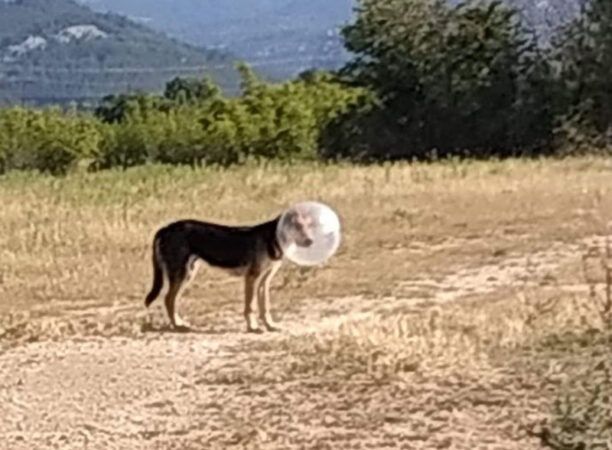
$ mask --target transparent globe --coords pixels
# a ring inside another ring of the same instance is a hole
[[[323,203],[312,201],[307,201],[295,204],[282,213],[277,226],[276,233],[278,241],[286,257],[294,263],[303,266],[311,266],[323,264],[337,251],[341,240],[341,230],[340,221],[333,209]]]

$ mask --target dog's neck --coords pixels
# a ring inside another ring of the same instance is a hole
[[[282,248],[278,240],[276,232],[280,216],[265,224],[269,234],[267,249],[268,254],[271,259],[276,261],[282,259],[284,255]]]

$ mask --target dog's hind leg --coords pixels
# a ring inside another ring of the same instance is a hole
[[[161,291],[163,285],[164,277],[162,264],[159,258],[159,253],[158,249],[159,243],[159,238],[155,237],[153,245],[152,261],[153,269],[153,281],[152,286],[150,291],[147,295],[145,301],[145,306],[149,307],[151,303],[155,300]]]
[[[195,274],[196,268],[195,261],[191,260],[184,266],[169,274],[169,288],[165,298],[165,304],[168,316],[173,327],[178,330],[186,331],[190,329],[189,323],[183,320],[177,312],[177,302],[188,283],[190,282]]]
[[[269,331],[280,331],[280,327],[273,321],[270,312],[270,286],[272,279],[280,267],[280,264],[274,264],[268,271],[263,274],[259,281],[258,290],[258,302],[259,316],[265,327]]]
[[[199,261],[197,257],[192,256],[188,261],[186,268],[186,274],[183,282],[181,286],[180,295],[186,290],[188,286],[193,280],[198,270],[199,265]],[[177,309],[175,306],[175,320],[178,326],[188,329],[192,326],[186,320],[182,319],[176,310]]]
[[[250,274],[245,275],[245,305],[244,314],[247,326],[247,332],[257,333],[261,332],[258,325],[254,311],[255,299],[257,292],[257,286],[258,276]]]
[[[181,328],[185,325],[180,318],[176,313],[176,303],[177,299],[180,295],[182,284],[182,280],[174,279],[170,281],[168,290],[165,297],[165,305],[168,317],[173,328],[177,329]]]

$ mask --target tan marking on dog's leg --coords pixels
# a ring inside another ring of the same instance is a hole
[[[274,264],[262,277],[258,289],[258,306],[260,319],[264,324],[265,328],[269,331],[280,331],[280,327],[273,320],[270,313],[270,287],[272,279],[280,267],[280,264]]]
[[[178,296],[180,292],[181,282],[170,282],[168,290],[165,297],[165,305],[168,317],[173,328],[177,328],[177,323],[175,311],[175,303]]]
[[[180,285],[178,293],[176,295],[176,299],[178,300],[182,294],[193,280],[198,270],[199,262],[196,258],[192,258],[188,263],[185,277],[183,281]],[[178,312],[178,307],[176,304],[174,308],[175,326],[178,328],[186,330],[189,330],[191,327],[190,323],[181,317]]]
[[[253,310],[254,308],[254,302],[256,294],[256,284],[257,277],[247,274],[245,277],[245,305],[244,314],[247,326],[247,332],[261,332],[258,326],[257,320]]]
[[[191,327],[190,323],[182,318],[178,312],[178,308],[176,304],[175,305],[174,311],[175,323],[175,328],[187,331],[191,328]],[[179,292],[176,297],[177,301],[185,287],[181,287],[180,291]]]

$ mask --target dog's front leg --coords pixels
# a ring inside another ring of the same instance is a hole
[[[258,303],[259,315],[261,320],[268,331],[280,331],[280,327],[273,321],[270,312],[270,287],[272,279],[280,267],[280,264],[275,264],[268,272],[263,275],[258,288]]]
[[[256,285],[257,277],[249,274],[247,274],[245,278],[245,303],[244,314],[247,326],[247,332],[251,332],[260,333],[261,331],[258,326],[257,320],[254,311],[254,303],[256,292]]]

